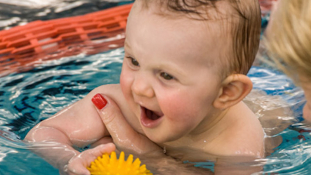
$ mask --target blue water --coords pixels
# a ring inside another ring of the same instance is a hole
[[[31,152],[32,148],[24,144],[22,140],[30,129],[39,122],[51,116],[66,106],[69,105],[82,98],[90,91],[96,87],[105,84],[118,83],[124,51],[123,48],[113,50],[95,55],[86,55],[82,54],[51,61],[45,62],[26,72],[14,73],[8,75],[4,77],[0,77],[0,175],[14,175],[18,174],[33,175],[57,175],[58,171],[42,159]],[[264,165],[264,169],[256,174],[272,174],[293,175],[291,174],[304,175],[311,174],[311,154],[310,127],[303,123],[301,110],[304,103],[304,98],[302,90],[294,85],[290,79],[278,71],[259,64],[259,66],[253,66],[248,75],[254,83],[254,89],[251,95],[246,99],[258,105],[254,110],[259,116],[263,112],[272,111],[278,109],[291,109],[294,113],[286,113],[278,118],[279,123],[275,126],[265,126],[265,130],[269,131],[280,128],[284,123],[289,125],[277,132],[273,132],[268,136],[273,140],[281,136],[282,141],[266,158],[259,161]],[[196,163],[197,166],[209,168],[213,167],[211,163]],[[81,9],[72,5],[72,9],[66,8],[72,11]],[[95,1],[87,1],[86,5],[95,4]],[[256,92],[262,92],[257,96]],[[54,7],[51,9],[58,9]]]
[[[53,175],[59,172],[42,159],[31,152],[27,146],[21,141],[29,130],[31,128],[39,122],[49,117],[68,105],[82,98],[90,91],[96,87],[103,84],[118,83],[119,79],[124,51],[122,47],[111,51],[89,56],[81,54],[79,55],[46,62],[27,72],[19,73],[14,73],[0,78],[0,174],[25,174],[29,175],[36,174],[42,174]],[[310,135],[308,132],[298,133],[300,129],[304,128],[304,124],[298,123],[301,119],[301,113],[297,108],[301,109],[303,102],[303,95],[301,90],[295,86],[287,77],[280,73],[263,67],[254,67],[250,70],[249,75],[254,83],[254,89],[263,91],[273,97],[279,95],[286,101],[286,106],[296,110],[295,116],[298,120],[283,131],[272,136],[279,135],[283,137],[283,141],[281,145],[276,148],[273,154],[264,159],[266,164],[263,172],[276,172],[282,174],[309,174],[306,172],[311,172]]]

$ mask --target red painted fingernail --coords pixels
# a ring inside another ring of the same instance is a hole
[[[106,106],[107,102],[106,100],[102,95],[98,93],[98,94],[95,95],[92,99],[93,104],[100,110]]]

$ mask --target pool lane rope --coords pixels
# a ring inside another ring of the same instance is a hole
[[[122,47],[124,46],[125,31],[128,15],[133,4],[127,4],[79,16],[68,17],[44,21],[34,21],[22,26],[17,26],[10,29],[0,31],[0,76],[5,72],[10,73],[23,71],[27,67],[43,62],[41,61],[52,60],[82,53],[89,54],[94,54],[105,51]]]

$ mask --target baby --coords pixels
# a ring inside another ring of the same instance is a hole
[[[252,83],[246,75],[252,64],[258,49],[261,22],[259,5],[257,0],[248,0],[238,1],[230,0],[218,1],[208,0],[204,1],[192,0],[185,1],[173,0],[160,1],[156,0],[136,0],[133,5],[127,23],[125,45],[125,53],[120,80],[120,84],[106,85],[96,88],[83,99],[59,112],[54,116],[41,122],[28,133],[25,140],[32,142],[54,142],[64,145],[64,151],[55,149],[45,155],[52,162],[57,162],[57,167],[61,169],[69,160],[69,166],[76,163],[87,153],[95,155],[87,150],[81,153],[73,148],[89,146],[104,148],[103,143],[114,142],[119,149],[123,148],[139,154],[151,153],[149,144],[154,143],[153,147],[160,147],[165,149],[165,155],[183,160],[198,161],[213,159],[207,155],[222,156],[247,156],[255,158],[262,157],[264,153],[263,143],[264,135],[262,127],[254,113],[241,101],[252,90]],[[133,138],[130,131],[120,132],[114,132],[125,126],[112,120],[107,119],[111,113],[105,111],[109,106],[114,104],[118,106],[122,115],[139,137]],[[62,155],[65,151],[72,152],[70,159],[63,159],[58,162],[56,157]],[[95,156],[82,165],[88,166]],[[137,140],[141,147],[130,143]],[[77,169],[70,174],[79,174]],[[109,147],[109,152],[115,148]],[[113,140],[109,139],[111,135]]]

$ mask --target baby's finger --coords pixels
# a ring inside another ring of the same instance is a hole
[[[112,143],[106,143],[108,144],[103,144],[96,147],[90,150],[90,154],[88,155],[92,162],[94,160],[99,156],[103,155],[104,153],[108,153],[108,154],[115,150],[115,145]],[[95,158],[95,159],[92,158],[96,157]]]
[[[88,175],[91,173],[85,168],[89,166],[91,162],[95,160],[97,157],[102,155],[105,153],[110,153],[115,150],[115,145],[111,143],[106,144],[100,145],[92,149],[87,150],[83,152],[77,156],[72,158],[69,162],[67,169],[68,174],[79,175]]]
[[[109,143],[107,144],[103,144],[91,149],[87,150],[80,154],[81,158],[85,160],[86,160],[87,163],[89,163],[95,160],[98,156],[102,156],[104,153],[108,153],[108,154],[115,150],[115,145],[113,143]],[[89,164],[85,165],[83,166],[89,166]]]

